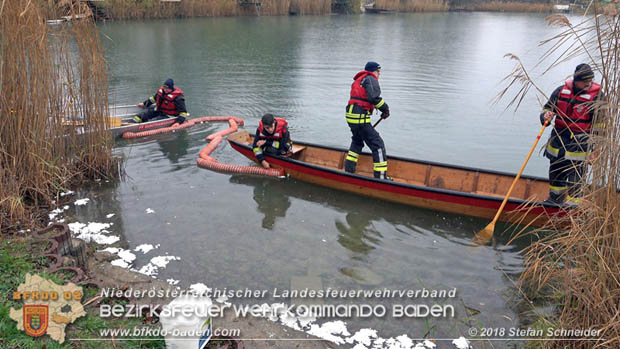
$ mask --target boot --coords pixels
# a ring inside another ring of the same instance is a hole
[[[349,160],[345,160],[344,168],[346,172],[351,173],[355,173],[357,164],[354,162]]]

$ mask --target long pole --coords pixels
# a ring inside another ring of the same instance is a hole
[[[550,121],[545,121],[536,139],[520,169],[508,191],[500,207],[492,221],[482,230],[478,232],[474,238],[474,241],[480,243],[485,243],[489,241],[492,237],[494,233],[495,225],[501,214],[509,198],[511,193],[519,179],[527,164],[546,127],[547,127]]]

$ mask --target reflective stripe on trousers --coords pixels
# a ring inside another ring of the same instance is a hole
[[[346,160],[355,162],[356,163],[358,162],[359,154],[358,154],[354,152],[349,150],[346,157]]]

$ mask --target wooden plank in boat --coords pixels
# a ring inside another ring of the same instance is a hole
[[[296,144],[293,144],[291,152],[294,154],[296,154],[302,151],[307,148],[305,146],[301,146]]]

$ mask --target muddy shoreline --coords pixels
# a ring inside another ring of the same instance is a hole
[[[214,327],[233,329],[239,329],[242,338],[246,339],[259,338],[273,338],[279,340],[255,341],[239,340],[235,337],[235,342],[240,343],[246,348],[289,348],[293,347],[314,348],[333,348],[338,347],[330,342],[293,329],[264,318],[252,317],[235,317],[232,312],[226,312],[225,316],[214,318]],[[108,252],[94,252],[88,260],[88,270],[90,276],[97,279],[104,288],[114,288],[118,290],[129,289],[139,292],[153,290],[167,292],[171,292],[177,288],[167,283],[136,272],[109,264],[116,257]],[[146,296],[142,298],[129,299],[130,303],[143,306],[156,305],[164,306],[174,299],[151,297]],[[302,339],[297,342],[293,339]]]

